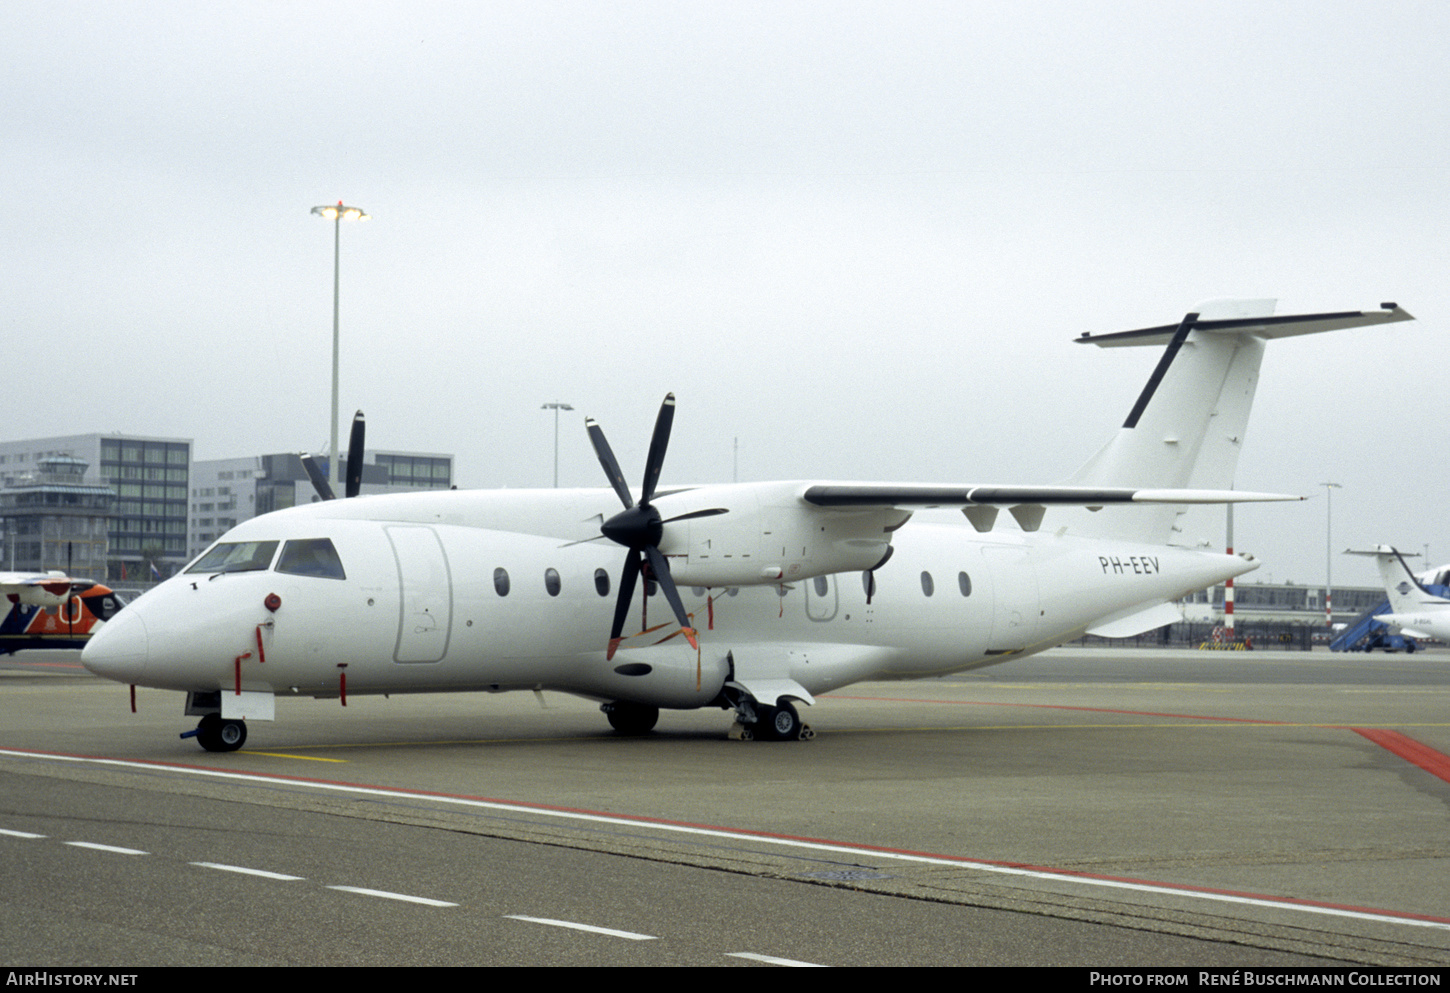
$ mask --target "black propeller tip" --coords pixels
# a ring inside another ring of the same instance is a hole
[[[345,487],[345,496],[349,498],[356,496],[360,493],[364,454],[365,428],[365,418],[362,411],[358,410],[354,417],[351,430],[346,466]]]

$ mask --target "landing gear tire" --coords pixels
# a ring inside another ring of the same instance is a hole
[[[247,729],[244,721],[232,719],[223,719],[217,712],[202,716],[197,728],[197,740],[205,750],[216,752],[230,752],[241,748],[247,737]]]
[[[759,720],[756,725],[757,736],[766,740],[786,741],[801,739],[803,724],[794,706],[788,701],[784,701],[775,707],[758,705]]]
[[[659,711],[658,707],[628,703],[616,702],[602,706],[612,727],[621,734],[631,736],[643,735],[651,731],[658,721]]]

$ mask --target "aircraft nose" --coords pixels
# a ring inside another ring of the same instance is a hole
[[[83,665],[96,675],[122,682],[136,682],[144,672],[149,652],[149,635],[140,614],[133,609],[123,609],[106,623],[88,642],[82,652],[81,660]]]

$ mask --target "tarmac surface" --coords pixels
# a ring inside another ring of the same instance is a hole
[[[215,756],[176,736],[191,727],[178,694],[138,689],[134,715],[126,688],[90,677],[68,652],[29,652],[0,660],[0,928],[7,960],[36,965],[288,964],[1049,965],[1450,965],[1450,650],[1403,655],[1068,648],[943,680],[854,685],[802,711],[817,737],[793,743],[729,741],[726,711],[665,712],[655,732],[637,740],[613,735],[594,703],[556,694],[438,695],[329,701],[279,700],[276,723],[254,723],[243,751]]]

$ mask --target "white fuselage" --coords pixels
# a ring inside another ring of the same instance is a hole
[[[235,690],[316,696],[346,694],[542,688],[679,709],[715,703],[725,679],[791,680],[813,695],[866,679],[911,679],[960,671],[1035,652],[1073,638],[1100,621],[1177,598],[1254,568],[1242,558],[1176,548],[1005,529],[981,535],[964,523],[911,523],[892,534],[893,556],[877,572],[869,601],[865,573],[854,571],[751,586],[691,587],[688,549],[662,544],[700,638],[699,653],[687,645],[662,596],[635,594],[622,648],[606,661],[606,647],[625,550],[598,536],[599,522],[619,506],[609,490],[447,492],[339,500],[266,515],[241,524],[222,541],[331,538],[346,573],[345,580],[266,571],[181,573],[126,607],[88,647],[83,661],[101,676],[139,685],[189,691]],[[769,530],[749,553],[769,572]],[[556,522],[543,534],[539,521]]]
[[[1416,637],[1427,638],[1450,643],[1450,604],[1436,607],[1426,607],[1412,613],[1398,613],[1375,615],[1375,619],[1397,626],[1406,634]]]
[[[1442,641],[1450,641],[1450,603],[1425,589],[1421,579],[1413,575],[1401,555],[1392,546],[1378,546],[1374,552],[1353,554],[1374,554],[1390,606],[1390,612],[1376,615],[1376,619],[1397,626],[1404,633],[1413,637],[1430,638]]]

